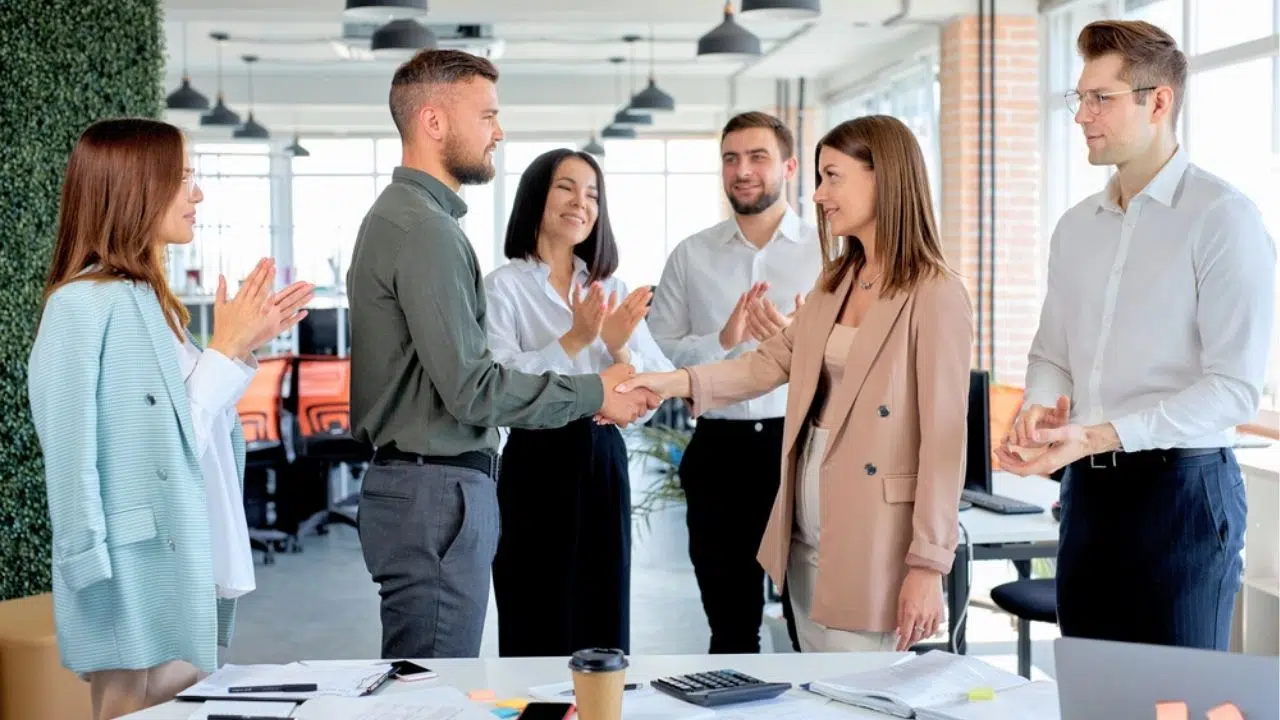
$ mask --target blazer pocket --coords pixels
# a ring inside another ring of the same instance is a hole
[[[889,504],[911,502],[915,500],[917,481],[917,474],[901,474],[897,475],[887,475],[883,477],[884,500]]]
[[[143,506],[112,513],[106,515],[107,543],[109,547],[117,547],[152,539],[157,536],[157,530],[153,509],[148,506]]]

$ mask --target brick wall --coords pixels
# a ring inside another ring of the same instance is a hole
[[[982,356],[974,358],[975,366],[992,368],[995,381],[1023,385],[1027,353],[1038,322],[1040,277],[1043,264],[1039,230],[1040,176],[1039,121],[1040,112],[1039,41],[1036,16],[997,16],[995,23],[995,181],[996,185],[994,317],[995,364],[990,364],[991,262],[991,241],[989,229],[984,240]],[[977,311],[979,202],[978,198],[979,38],[977,16],[966,16],[951,21],[942,32],[940,67],[940,125],[942,180],[941,219],[944,248],[949,260],[965,276]],[[990,209],[989,205],[982,210],[984,225]],[[985,189],[990,198],[990,178]],[[985,145],[990,153],[989,135]]]

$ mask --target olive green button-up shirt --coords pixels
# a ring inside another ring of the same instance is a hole
[[[603,388],[598,375],[527,374],[507,369],[495,362],[488,348],[485,329],[486,299],[476,254],[458,222],[467,210],[464,202],[452,189],[425,172],[399,166],[360,226],[347,278],[351,331],[351,416],[354,439],[376,448],[394,443],[398,450],[426,455],[451,456],[474,450],[497,449],[497,427],[538,428],[559,427],[597,412],[603,404]]]

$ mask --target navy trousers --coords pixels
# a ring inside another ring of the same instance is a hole
[[[1223,449],[1207,454],[1180,458],[1164,452],[1121,454],[1115,463],[1086,458],[1070,466],[1064,478],[1057,573],[1057,606],[1060,630],[1064,636],[1224,650],[1228,648],[1234,600],[1241,583],[1246,504],[1243,477],[1232,450]]]

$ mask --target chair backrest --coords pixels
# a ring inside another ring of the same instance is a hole
[[[350,431],[350,359],[330,356],[303,356],[296,359],[297,385],[297,417],[301,436],[305,439],[348,435]]]
[[[277,443],[281,442],[280,427],[281,398],[286,375],[291,366],[291,357],[259,358],[258,363],[259,368],[237,405],[237,409],[243,428],[246,443],[251,445],[257,443]]]
[[[990,434],[993,472],[999,469],[999,462],[994,453],[995,448],[1000,445],[1011,428],[1021,408],[1024,396],[1024,389],[1019,387],[1001,384],[992,384],[990,388]]]

